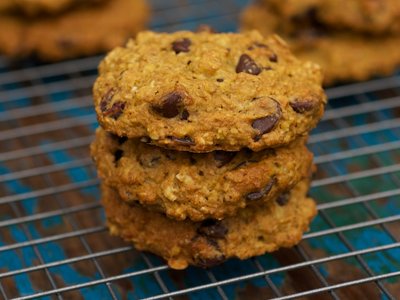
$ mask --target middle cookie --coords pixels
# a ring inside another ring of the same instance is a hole
[[[227,152],[219,151],[199,154],[169,150],[142,143],[135,139],[120,138],[99,128],[96,133],[96,138],[91,147],[91,153],[97,165],[99,175],[105,183],[116,190],[124,201],[137,201],[146,206],[165,213],[172,218],[180,220],[188,218],[194,221],[201,221],[209,218],[218,219],[233,215],[239,209],[260,201],[274,200],[280,195],[290,190],[302,179],[310,175],[312,163],[312,155],[306,147],[304,138],[298,140],[286,147],[255,152],[244,150],[237,152]]]

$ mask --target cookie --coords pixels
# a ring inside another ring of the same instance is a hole
[[[1,14],[0,21],[0,52],[13,57],[22,57],[36,54],[41,60],[57,60],[98,53],[107,51],[119,45],[124,44],[126,40],[144,28],[149,16],[149,8],[144,0],[112,0],[100,5],[86,6],[73,9],[55,17],[29,18],[14,14]]]
[[[377,75],[388,75],[395,71],[400,64],[400,52],[398,48],[400,44],[400,35],[385,35],[381,37],[336,31],[329,31],[300,22],[302,24],[284,22],[271,10],[259,5],[251,5],[243,13],[241,19],[242,31],[257,29],[263,34],[268,35],[272,32],[277,32],[283,36],[289,43],[293,51],[300,59],[313,61],[321,65],[324,72],[324,81],[325,85],[331,85],[338,82],[366,80]]]
[[[270,201],[291,188],[301,180],[309,176],[312,163],[312,155],[305,145],[305,139],[301,139],[284,148],[268,149],[258,152],[243,150],[239,152],[229,152],[219,151],[208,153],[194,153],[169,150],[146,144],[134,139],[122,139],[112,135],[99,128],[96,133],[96,138],[91,147],[91,154],[97,166],[99,176],[108,185],[118,191],[122,200],[130,202],[138,202],[155,210],[160,211],[175,219],[182,220],[188,218],[195,221],[200,221],[208,218],[221,219],[229,215],[235,214],[237,210],[260,201]]]
[[[140,205],[130,205],[120,199],[118,193],[105,185],[102,186],[102,202],[104,206],[108,224],[111,234],[119,236],[134,244],[137,249],[152,252],[164,258],[172,269],[183,269],[191,265],[202,267],[210,267],[221,263],[230,258],[244,259],[266,253],[275,251],[283,247],[292,247],[300,241],[303,233],[308,229],[309,224],[316,213],[316,206],[313,200],[305,196],[309,185],[306,181],[296,186],[289,194],[285,194],[273,201],[240,210],[237,215],[220,221],[209,219],[202,222],[182,221],[173,220],[160,213],[148,210]]]
[[[196,32],[183,31],[170,34],[166,33],[143,32],[125,46],[117,48],[107,55],[100,65],[98,78],[95,83],[93,91],[97,117],[102,127],[117,135],[132,138],[140,137],[158,146],[184,151],[197,152],[208,152],[216,150],[235,151],[247,147],[255,151],[286,145],[299,137],[304,135],[316,125],[323,113],[326,97],[321,87],[322,77],[319,66],[312,63],[299,61],[290,52],[286,44],[277,36],[263,37],[256,31],[242,34],[227,33],[219,34],[206,31]]]
[[[33,17],[46,14],[47,15],[51,15],[60,13],[79,5],[95,5],[106,0],[2,0],[0,6],[0,12],[6,12],[21,13],[26,16]]]
[[[375,34],[396,33],[400,33],[400,1],[396,0],[300,0],[262,0],[266,5],[276,11],[280,16],[289,21],[303,18],[305,17],[312,18],[314,22],[330,28],[350,30],[360,32]]]

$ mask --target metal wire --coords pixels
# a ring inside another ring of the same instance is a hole
[[[312,185],[311,193],[318,202],[319,214],[310,232],[305,234],[302,243],[293,249],[296,260],[275,259],[271,254],[244,261],[229,261],[222,266],[208,270],[189,269],[177,280],[167,265],[152,255],[136,252],[132,246],[109,238],[105,224],[91,217],[101,215],[102,209],[98,200],[98,182],[87,149],[92,140],[96,121],[90,94],[100,56],[92,57],[45,65],[29,62],[16,67],[0,57],[0,193],[0,295],[4,298],[31,299],[48,296],[68,299],[69,293],[76,292],[83,298],[90,299],[100,295],[113,299],[151,299],[174,298],[182,295],[207,299],[232,299],[252,288],[250,295],[265,295],[267,290],[270,299],[295,299],[323,293],[333,299],[346,299],[345,288],[351,287],[361,293],[364,288],[375,295],[395,300],[400,283],[400,262],[392,258],[400,255],[399,235],[392,228],[400,223],[400,75],[358,83],[339,86],[327,90],[330,105],[318,129],[310,136],[309,145],[314,152],[319,171]],[[191,0],[182,2],[178,0],[166,1],[153,1],[154,13],[153,28],[160,30],[194,29],[200,23],[208,23],[223,31],[236,30],[237,14],[246,1],[230,0],[219,1]],[[293,283],[302,280],[293,276],[295,270],[314,277],[314,282],[302,288]],[[335,281],[344,264],[354,274],[345,280]],[[91,275],[79,269],[80,264],[91,270]],[[47,285],[39,285],[37,280],[46,280]],[[378,182],[378,187],[370,188]]]

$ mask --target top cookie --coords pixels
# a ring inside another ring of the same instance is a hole
[[[400,32],[400,1],[396,0],[382,0],[378,1],[374,0],[300,0],[263,0],[263,2],[272,7],[283,17],[290,19],[303,18],[306,16],[321,25],[326,25],[331,28],[344,29],[352,29],[350,30],[376,34]]]
[[[236,151],[246,147],[256,151],[266,148],[282,146],[305,134],[315,126],[323,114],[326,98],[321,86],[322,78],[320,67],[310,62],[301,62],[293,56],[284,42],[277,35],[265,38],[256,31],[240,34],[217,34],[203,31],[198,33],[183,31],[171,34],[148,32],[141,33],[125,47],[116,48],[101,63],[99,69],[100,74],[94,85],[94,100],[98,119],[103,128],[118,135],[133,138],[140,137],[159,146],[179,150],[195,152],[208,152],[216,150]]]

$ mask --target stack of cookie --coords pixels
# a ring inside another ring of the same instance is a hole
[[[322,116],[326,99],[322,87],[321,68],[311,63],[297,60],[278,36],[265,37],[257,32],[238,34],[218,34],[206,31],[196,33],[184,31],[171,34],[147,32],[141,33],[124,47],[113,50],[100,64],[99,75],[93,90],[96,110],[100,126],[90,149],[102,181],[102,198],[111,232],[133,242],[137,248],[155,253],[166,259],[172,268],[183,269],[190,265],[210,267],[232,257],[243,259],[297,244],[316,212],[315,203],[306,196],[309,186],[312,167],[312,155],[305,146],[308,132],[314,127]]]
[[[378,1],[368,0],[260,0],[254,4],[250,5],[242,14],[242,30],[249,30],[257,29],[264,34],[278,33],[288,41],[295,55],[302,59],[314,61],[322,66],[324,70],[324,77],[326,85],[344,81],[365,80],[375,75],[384,75],[392,73],[400,64],[400,53],[399,49],[400,41],[400,0],[382,0]]]
[[[128,39],[144,28],[149,18],[149,8],[145,0],[0,0],[0,53],[13,57],[24,57],[34,55],[43,60],[58,60],[108,51],[117,46],[123,45]]]

